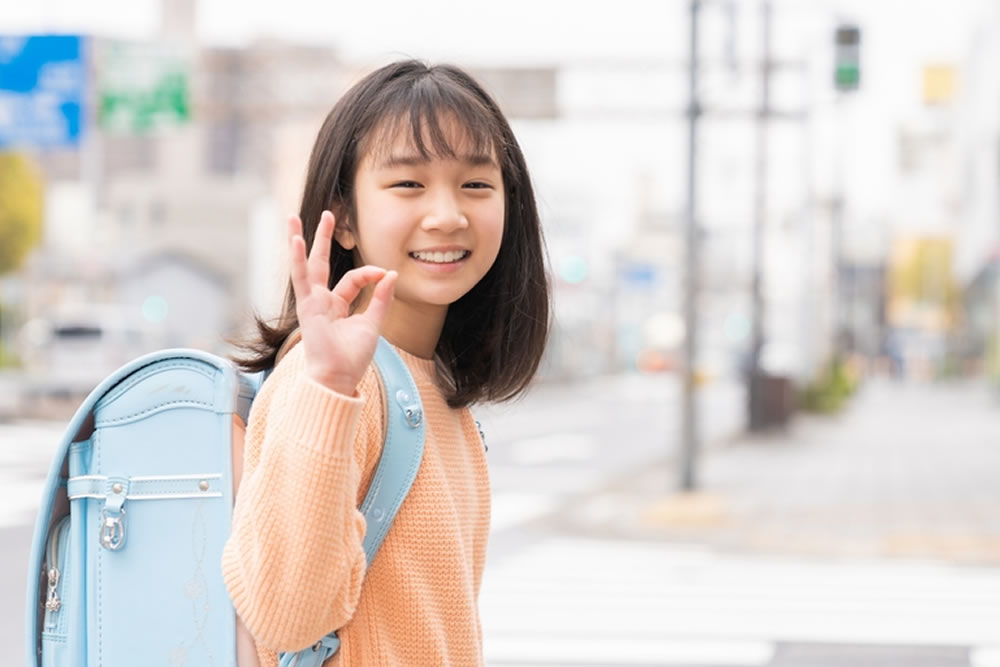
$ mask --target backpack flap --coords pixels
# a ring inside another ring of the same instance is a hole
[[[36,656],[40,645],[39,626],[57,618],[66,629],[65,662],[51,660],[51,641],[46,644],[44,667],[86,664],[119,667],[134,665],[138,655],[148,664],[231,664],[235,648],[235,617],[217,565],[230,527],[233,496],[231,446],[235,416],[246,412],[255,390],[253,378],[244,377],[225,360],[193,350],[166,350],[136,360],[108,378],[86,400],[71,423],[49,478],[33,546],[29,584],[28,656]],[[63,551],[64,569],[70,573],[68,590],[61,592],[59,617],[50,612],[44,621],[34,611],[49,598],[49,581],[39,578],[49,521],[61,493],[70,499],[71,526],[55,547],[48,539],[52,552]],[[65,490],[61,490],[59,476],[68,472]]]

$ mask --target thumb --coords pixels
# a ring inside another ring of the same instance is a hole
[[[385,318],[393,299],[395,285],[398,277],[398,273],[394,271],[389,271],[379,280],[375,287],[373,295],[363,315],[367,319],[374,325],[377,330],[381,331]]]

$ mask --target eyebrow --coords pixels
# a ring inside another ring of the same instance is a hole
[[[392,154],[377,162],[377,168],[390,168],[402,166],[415,166],[424,165],[430,162],[432,158],[422,156],[418,154]],[[471,166],[489,166],[498,167],[497,163],[492,156],[484,154],[468,154],[457,157],[459,160]]]

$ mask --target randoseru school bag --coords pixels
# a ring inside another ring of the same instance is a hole
[[[194,350],[166,350],[143,356],[113,373],[91,392],[69,423],[48,476],[34,532],[28,575],[26,622],[26,654],[28,667],[246,667],[258,664],[251,640],[236,616],[221,575],[221,554],[230,531],[233,501],[241,470],[243,434],[249,410],[264,374],[244,374],[226,359]],[[386,439],[381,459],[361,509],[368,523],[363,546],[370,564],[416,474],[423,453],[424,429],[419,393],[406,366],[391,345],[380,338],[375,355],[388,406]],[[282,667],[319,667],[340,646],[334,628],[331,633],[306,650],[281,655]]]

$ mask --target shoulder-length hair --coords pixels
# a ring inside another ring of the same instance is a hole
[[[413,145],[423,158],[456,156],[458,147],[451,146],[444,123],[457,121],[462,130],[463,147],[497,156],[501,167],[505,200],[504,231],[498,255],[491,269],[470,291],[449,307],[436,351],[438,375],[450,406],[459,407],[482,401],[505,401],[523,393],[537,370],[544,351],[549,325],[550,297],[543,238],[533,190],[523,154],[505,117],[489,94],[468,74],[453,65],[429,66],[413,59],[389,64],[361,79],[335,104],[319,131],[309,162],[300,211],[306,245],[310,249],[322,211],[334,211],[338,224],[353,230],[356,220],[354,182],[359,163],[369,151],[385,150],[398,131],[408,131]],[[280,346],[298,326],[294,295],[289,281],[281,316],[274,325],[256,316],[257,336],[242,345],[248,356],[235,360],[245,370],[258,371],[273,366]],[[331,250],[329,287],[333,287],[354,264],[353,253],[334,242]]]

